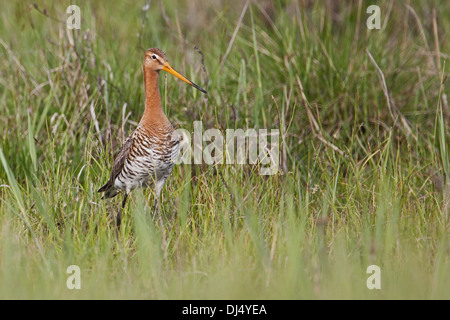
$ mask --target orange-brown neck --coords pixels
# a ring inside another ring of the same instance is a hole
[[[162,108],[160,95],[158,81],[159,76],[159,72],[153,70],[149,70],[144,65],[144,75],[145,97],[145,110],[140,122],[141,125],[148,131],[152,131],[155,129],[159,129],[162,127],[171,126]]]

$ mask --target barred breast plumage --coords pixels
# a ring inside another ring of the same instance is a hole
[[[179,151],[179,137],[171,127],[167,132],[156,135],[151,135],[141,126],[139,126],[130,136],[124,145],[129,144],[129,152],[123,160],[123,168],[117,175],[114,180],[114,187],[127,193],[136,188],[141,187],[154,186],[158,197],[166,179],[171,173],[177,156]]]
[[[98,192],[105,191],[104,198],[110,198],[115,196],[119,191],[123,191],[127,194],[133,190],[140,187],[153,187],[159,196],[165,181],[172,171],[177,156],[179,151],[179,137],[171,126],[158,134],[149,132],[140,124],[133,133],[129,136],[116,156],[112,172],[109,181]]]

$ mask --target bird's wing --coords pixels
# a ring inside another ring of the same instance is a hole
[[[116,178],[123,169],[126,160],[132,148],[132,147],[134,140],[134,130],[133,133],[129,136],[120,149],[115,157],[114,164],[109,181],[102,187],[98,190],[98,192],[102,192],[106,191],[112,187]]]
[[[115,158],[114,165],[111,173],[111,177],[110,180],[114,181],[119,173],[121,172],[124,166],[126,160],[132,148],[132,147],[134,140],[134,131],[127,139],[117,154]]]

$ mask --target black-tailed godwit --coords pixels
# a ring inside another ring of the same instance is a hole
[[[145,109],[142,117],[137,127],[126,140],[116,156],[110,178],[106,184],[97,191],[104,192],[103,198],[111,198],[123,191],[122,210],[124,207],[129,193],[135,188],[152,186],[155,191],[157,206],[164,183],[172,171],[174,163],[179,151],[179,138],[170,122],[167,118],[162,107],[158,83],[159,73],[162,70],[166,71],[182,80],[204,93],[206,91],[173,69],[168,62],[165,53],[156,47],[146,51],[143,64],[145,93]],[[122,217],[120,208],[116,218],[116,225],[120,226]]]

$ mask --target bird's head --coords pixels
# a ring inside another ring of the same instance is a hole
[[[151,48],[146,51],[144,61],[144,68],[148,70],[152,70],[158,72],[162,70],[167,72],[175,76],[204,93],[208,92],[194,83],[176,71],[171,67],[164,52],[157,48]]]

